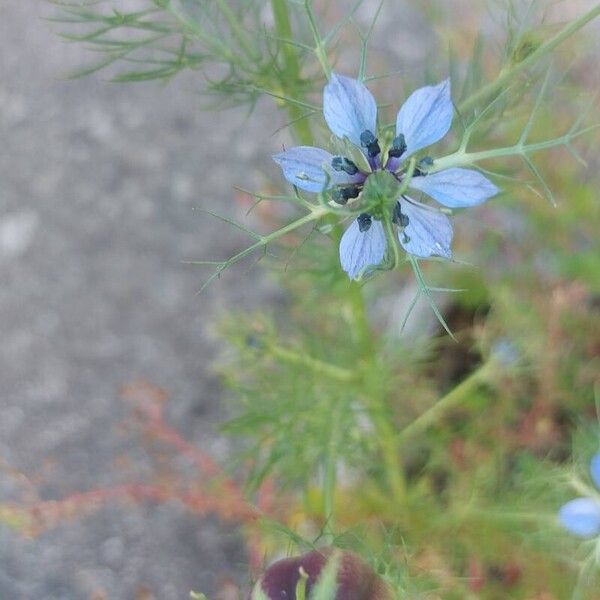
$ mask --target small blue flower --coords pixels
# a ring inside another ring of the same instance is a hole
[[[327,192],[333,201],[342,205],[359,197],[369,176],[378,171],[388,171],[401,183],[406,174],[406,159],[418,151],[440,140],[450,129],[453,113],[449,79],[435,86],[426,86],[413,92],[398,112],[395,136],[385,158],[382,152],[377,135],[377,107],[374,97],[362,82],[334,73],[324,89],[323,114],[328,127],[339,138],[345,138],[361,150],[369,167],[362,170],[350,158],[332,155],[322,149],[305,146],[290,149],[274,156],[288,182],[303,190],[316,193]],[[453,230],[449,219],[440,209],[420,203],[403,194],[390,209],[392,222],[397,225],[400,244],[408,253],[421,258],[436,256],[450,259]],[[498,192],[497,187],[478,171],[461,168],[452,168],[429,174],[426,169],[434,162],[426,156],[419,163],[409,183],[409,188],[426,194],[444,206],[451,208],[471,207],[480,204]],[[360,278],[367,270],[380,264],[385,258],[387,243],[380,215],[362,213],[345,232],[340,243],[340,260],[342,267],[352,279]]]
[[[569,501],[560,508],[558,516],[561,523],[567,530],[578,537],[587,538],[593,538],[600,535],[600,493],[594,497],[582,497]],[[600,451],[593,456],[590,465],[590,470],[591,478],[600,492]]]

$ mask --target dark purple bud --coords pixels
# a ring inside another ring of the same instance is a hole
[[[393,600],[394,596],[390,587],[368,564],[355,554],[347,551],[336,551],[336,558],[331,547],[310,552],[301,556],[280,560],[268,568],[256,585],[251,598],[257,598],[257,589],[270,600],[296,600],[296,591],[299,581],[304,577],[306,581],[306,597],[310,599],[310,592],[319,581],[319,577],[324,570],[329,560],[338,560],[337,585],[336,596],[331,600]]]

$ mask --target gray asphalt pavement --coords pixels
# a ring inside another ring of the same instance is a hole
[[[236,219],[242,213],[233,203],[233,185],[257,186],[269,155],[256,147],[272,130],[272,121],[260,110],[246,123],[241,112],[202,113],[193,78],[184,76],[169,86],[109,84],[98,77],[66,82],[63,75],[90,58],[81,46],[62,42],[42,16],[50,14],[47,3],[34,1],[0,2],[0,363],[0,461],[34,478],[43,499],[56,499],[72,493],[148,475],[151,463],[137,436],[119,427],[131,412],[118,393],[121,386],[142,379],[169,392],[168,421],[198,446],[223,458],[229,445],[215,433],[215,424],[223,419],[219,385],[210,365],[220,349],[212,331],[217,318],[229,308],[252,308],[272,295],[256,270],[251,277],[227,276],[202,295],[195,295],[206,274],[182,260],[226,257],[243,248],[247,238],[193,208],[201,206]],[[85,518],[72,520],[30,541],[0,524],[0,600],[34,599],[133,598],[145,587],[162,600],[187,598],[190,588],[213,592],[219,577],[241,572],[244,558],[236,533],[212,519],[200,519],[173,505],[136,507],[114,503]],[[0,468],[0,501],[18,500],[21,488]],[[114,463],[123,454],[133,463],[125,475]]]

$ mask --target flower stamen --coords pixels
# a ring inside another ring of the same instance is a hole
[[[399,202],[395,206],[393,212],[392,218],[392,222],[400,227],[404,228],[408,226],[409,222],[409,217],[405,214],[401,212],[401,206]]]
[[[337,188],[332,191],[332,198],[334,202],[341,205],[345,205],[350,199],[355,198],[360,194],[361,190],[360,186],[349,186],[347,187],[341,187]]]
[[[392,142],[392,146],[388,153],[389,157],[399,158],[406,152],[407,146],[404,135],[400,134],[394,138]]]
[[[365,213],[361,213],[357,218],[358,226],[360,232],[365,232],[369,230],[371,226],[372,222],[372,218],[369,214]]]
[[[331,165],[333,169],[340,172],[342,171],[350,175],[354,175],[358,173],[359,169],[354,162],[344,157],[340,156],[334,156],[331,162]]]
[[[366,130],[361,133],[360,137],[361,145],[367,149],[368,156],[372,158],[376,157],[381,151],[378,140],[372,132],[368,130]]]

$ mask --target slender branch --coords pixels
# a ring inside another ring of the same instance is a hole
[[[329,212],[327,208],[319,206],[314,208],[306,215],[273,232],[270,235],[260,236],[256,242],[234,256],[224,261],[186,261],[186,264],[205,265],[218,265],[215,271],[207,280],[200,289],[198,293],[201,293],[214,279],[218,277],[229,267],[251,254],[258,249],[264,248],[270,243],[286,234],[291,232],[306,224],[319,219]]]
[[[323,514],[327,524],[327,531],[333,534],[335,530],[334,518],[335,500],[335,491],[337,479],[338,449],[341,430],[340,425],[345,402],[338,400],[333,412],[331,433],[328,443],[325,464],[323,488]]]
[[[401,431],[398,437],[399,442],[403,442],[417,434],[422,433],[430,426],[436,422],[450,410],[457,406],[476,389],[480,384],[486,380],[490,373],[494,364],[494,360],[492,359],[485,363],[426,411]]]
[[[330,79],[332,69],[327,57],[326,47],[317,26],[312,6],[312,0],[304,0],[304,5],[310,27],[315,43],[314,52],[327,78]]]
[[[501,73],[495,80],[484,86],[464,101],[459,106],[459,112],[465,113],[473,109],[481,102],[485,101],[492,95],[504,89],[512,79],[516,77],[525,70],[539,61],[542,57],[550,52],[596,17],[600,15],[600,4],[597,5],[579,18],[563,27],[558,33],[530,54],[522,61]]]
[[[225,18],[234,37],[238,42],[242,50],[244,50],[252,60],[260,60],[260,54],[254,46],[250,43],[246,32],[241,25],[239,16],[232,11],[226,0],[216,0],[216,3],[220,11]]]
[[[300,64],[297,53],[298,48],[288,43],[281,43],[284,66],[285,81],[282,82],[282,88],[287,90],[289,95],[295,97],[298,95],[297,84],[300,78]],[[275,28],[280,39],[285,40],[285,39],[292,40],[293,37],[288,8],[286,0],[271,0],[271,4],[275,22]],[[292,123],[292,127],[300,143],[307,145],[311,143],[312,139],[309,122],[304,119],[304,114],[300,106],[297,104],[288,103],[288,113]]]
[[[575,132],[571,131],[557,138],[540,142],[528,144],[524,144],[520,141],[511,146],[489,150],[474,152],[467,152],[460,150],[454,153],[435,160],[433,166],[429,172],[434,173],[450,167],[470,165],[482,160],[510,156],[525,156],[529,154],[565,145],[567,146],[575,139],[585,134],[600,128],[600,124],[597,124]]]
[[[351,371],[347,369],[319,360],[307,355],[297,353],[292,350],[273,344],[268,344],[267,349],[274,357],[278,358],[287,363],[299,366],[304,366],[315,374],[324,376],[337,381],[345,383],[349,382],[357,378],[357,373]]]

